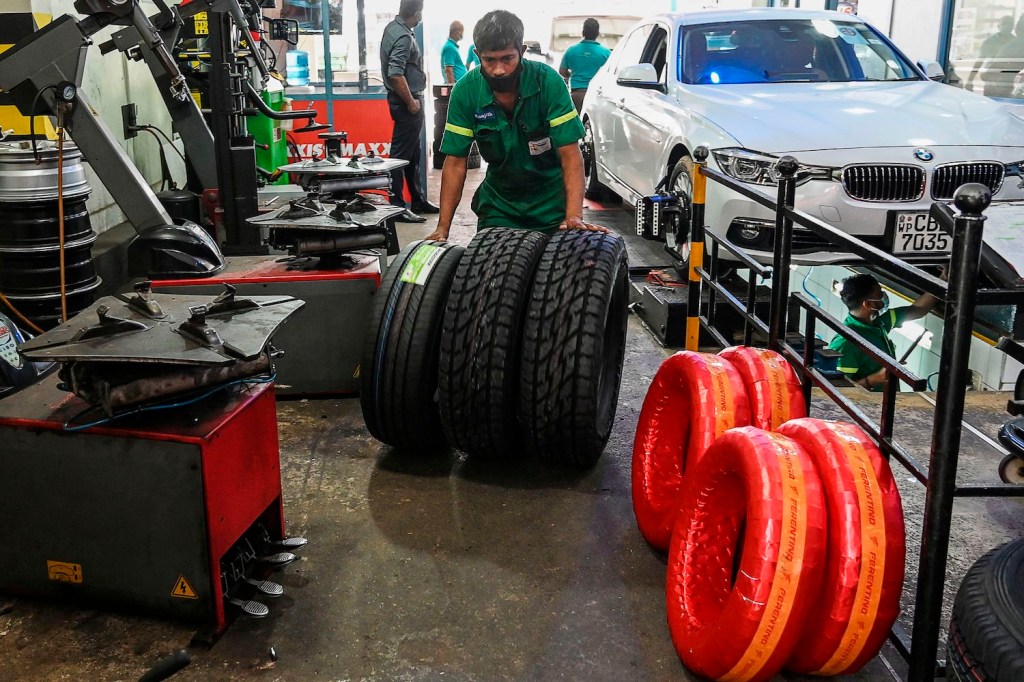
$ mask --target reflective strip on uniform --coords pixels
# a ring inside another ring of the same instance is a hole
[[[574,118],[578,116],[577,112],[574,110],[570,112],[549,121],[550,126],[553,128],[570,121]]]
[[[446,123],[445,130],[464,136],[472,138],[474,137],[474,133],[471,129],[463,127],[450,123]]]

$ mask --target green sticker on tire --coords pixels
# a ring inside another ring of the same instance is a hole
[[[421,286],[425,284],[431,271],[440,259],[446,249],[442,246],[422,245],[410,257],[400,277],[402,282]]]

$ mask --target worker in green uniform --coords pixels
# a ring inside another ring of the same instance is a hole
[[[441,54],[442,69],[445,84],[453,84],[466,74],[467,70],[462,58],[458,45],[464,34],[464,25],[458,21],[453,21],[450,26],[449,37],[442,49]]]
[[[572,100],[578,112],[580,112],[585,94],[591,80],[597,72],[606,62],[610,56],[611,51],[597,42],[600,29],[598,20],[589,18],[584,21],[582,29],[583,40],[567,49],[562,58],[559,70],[560,75],[569,81]]]
[[[475,140],[488,167],[485,178],[473,199],[472,208],[478,217],[478,229],[493,227],[521,228],[551,233],[560,228],[607,230],[583,222],[582,209],[584,186],[583,161],[578,142],[583,136],[583,126],[561,78],[549,65],[524,59],[523,23],[517,16],[501,9],[486,14],[475,26],[473,40],[482,66],[466,74],[452,89],[441,151],[447,155],[442,172],[439,226],[427,239],[447,240],[454,215],[463,195],[469,149]]]
[[[849,311],[845,324],[887,355],[895,356],[895,347],[888,333],[906,322],[922,318],[932,310],[937,302],[935,297],[927,293],[921,295],[912,305],[890,309],[888,295],[884,293],[877,279],[869,274],[857,274],[843,280],[841,296]],[[837,367],[842,373],[856,383],[870,390],[881,390],[885,381],[885,371],[883,367],[858,348],[849,340],[837,334],[828,347],[842,354]],[[944,269],[941,277],[946,278]]]
[[[465,64],[467,71],[472,69],[475,66],[479,66],[479,60],[476,53],[475,46],[471,44],[467,52],[467,56],[465,60]]]

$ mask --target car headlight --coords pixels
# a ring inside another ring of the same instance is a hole
[[[780,157],[740,148],[727,148],[712,151],[716,161],[724,173],[737,180],[748,183],[769,186],[776,186],[781,178],[776,166]],[[834,170],[830,168],[800,164],[797,171],[796,177],[798,184],[814,178],[830,179]]]

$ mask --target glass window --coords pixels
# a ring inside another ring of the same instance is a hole
[[[816,19],[812,20],[767,20],[704,24],[681,28],[683,49],[680,80],[694,84],[724,84],[778,82],[829,82],[915,80],[921,79],[907,58],[895,50],[877,33],[867,25],[855,22]]]
[[[639,27],[631,33],[617,50],[618,55],[617,57],[616,72],[623,67],[634,65],[641,63],[642,55],[647,42],[647,39],[653,27],[652,25],[648,25]]]
[[[950,83],[993,97],[1024,99],[1024,10],[1024,0],[960,0],[956,3],[950,47]]]
[[[649,63],[654,66],[660,82],[667,83],[666,73],[668,38],[668,32],[660,26],[654,27],[654,29],[643,56],[643,63]]]

